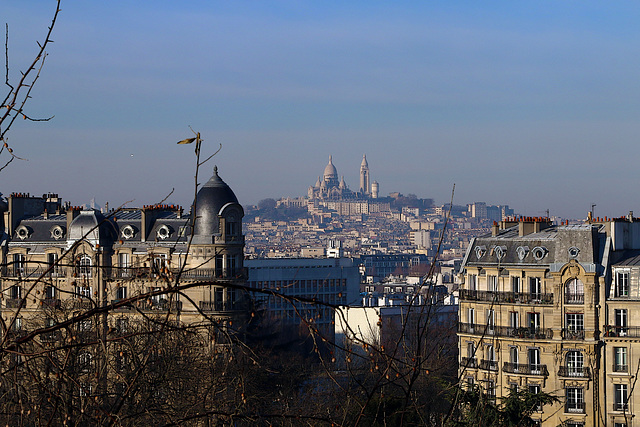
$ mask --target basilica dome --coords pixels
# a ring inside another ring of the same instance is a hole
[[[337,170],[333,164],[332,161],[332,156],[329,157],[329,162],[325,168],[324,171],[323,178],[324,176],[324,181],[329,181],[334,179],[337,180],[338,176]]]

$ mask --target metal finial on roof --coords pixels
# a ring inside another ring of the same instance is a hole
[[[216,164],[214,167],[214,175],[218,176],[218,169]]]

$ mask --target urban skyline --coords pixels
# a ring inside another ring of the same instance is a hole
[[[397,191],[435,199],[437,204],[448,203],[453,184],[457,185],[454,203],[506,203],[525,215],[542,215],[546,209],[560,217],[583,218],[594,202],[599,216],[619,216],[640,208],[640,198],[633,190],[637,178],[634,165],[640,87],[636,78],[639,5],[631,4],[509,2],[481,5],[471,2],[429,5],[390,5],[379,2],[234,4],[196,1],[181,6],[167,1],[101,4],[65,1],[49,54],[28,110],[33,117],[56,116],[48,123],[17,122],[8,138],[26,162],[16,162],[4,171],[5,191],[58,191],[80,204],[101,196],[113,207],[130,200],[137,206],[162,199],[175,187],[175,194],[192,194],[193,158],[187,148],[173,144],[190,135],[189,125],[203,134],[207,153],[224,144],[215,162],[237,189],[243,204],[253,204],[265,197],[301,196],[331,154],[350,185],[356,186],[359,158],[366,152],[373,179],[379,180],[381,196]],[[16,73],[33,52],[50,18],[52,3],[37,1],[3,5],[4,19],[9,25],[10,72]],[[190,200],[169,200],[187,206]]]

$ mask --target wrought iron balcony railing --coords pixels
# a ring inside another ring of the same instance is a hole
[[[7,298],[5,304],[6,308],[13,308],[17,309],[17,308],[21,307],[23,308],[27,306],[27,302],[26,299],[20,298]]]
[[[553,304],[553,293],[534,293],[512,292],[497,292],[461,289],[460,292],[460,299],[470,301],[480,301],[513,304],[537,304],[548,305]]]
[[[584,413],[585,411],[585,402],[569,402],[565,403],[565,413]]]
[[[548,370],[546,365],[540,364],[521,364],[508,362],[504,362],[503,369],[504,372],[521,374],[528,375],[548,376],[549,374]]]
[[[474,368],[474,369],[478,367],[477,359],[475,358],[462,357],[461,362],[461,367]]]
[[[604,332],[603,337],[627,337],[636,338],[640,337],[640,327],[635,326],[631,327],[627,326],[617,326],[606,325],[604,328]]]
[[[560,366],[559,369],[558,376],[562,377],[575,378],[583,378],[590,379],[591,375],[589,367],[565,366]]]
[[[562,331],[562,339],[567,340],[583,340],[585,339],[586,331],[583,329],[576,330],[576,329],[567,328],[563,328]]]
[[[568,304],[584,304],[584,294],[569,293],[565,293],[565,303]]]
[[[235,304],[231,301],[199,301],[199,308],[203,311],[209,312],[212,311],[231,311],[235,309]]]
[[[489,326],[485,325],[459,322],[458,327],[458,332],[477,335],[496,336],[529,339],[551,339],[553,336],[553,332],[551,329],[537,328],[528,328],[524,327],[518,328],[499,326]]]
[[[485,370],[493,371],[497,371],[498,369],[498,362],[494,360],[486,360],[484,359],[480,361],[480,363],[479,368]]]

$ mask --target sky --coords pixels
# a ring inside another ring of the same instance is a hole
[[[63,0],[46,63],[26,111],[33,117],[55,116],[48,122],[17,121],[8,138],[21,160],[0,173],[0,192],[56,193],[76,206],[87,203],[139,206],[164,200],[189,207],[194,193],[195,160],[193,146],[176,145],[176,141],[193,136],[190,127],[203,135],[203,154],[212,154],[222,144],[222,150],[200,170],[200,184],[208,179],[215,164],[242,204],[256,204],[260,199],[305,195],[330,158],[351,189],[358,190],[361,156],[366,153],[372,178],[379,182],[381,196],[395,191],[448,203],[455,184],[454,203],[508,204],[522,215],[584,218],[594,203],[596,216],[622,216],[632,209],[640,216],[640,143],[640,3],[629,1],[433,1],[217,1],[113,0],[106,2]],[[9,69],[13,77],[31,61],[53,15],[54,0],[0,1],[0,21],[9,24]]]

